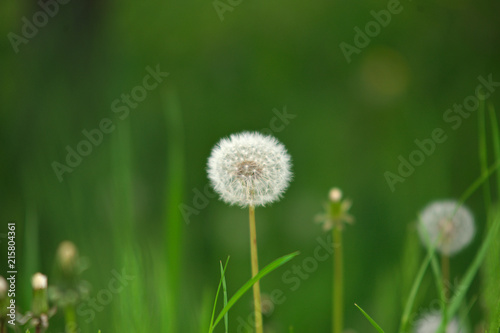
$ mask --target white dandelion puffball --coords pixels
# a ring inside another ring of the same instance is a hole
[[[278,140],[271,136],[267,136],[254,132],[242,132],[223,139],[214,147],[208,161],[208,175],[213,187],[223,201],[231,205],[237,204],[243,207],[264,205],[278,200],[287,188],[292,177],[290,157],[285,148]]]
[[[475,233],[474,219],[470,211],[462,205],[457,209],[458,202],[449,200],[447,201],[439,201],[431,203],[420,213],[419,230],[420,237],[422,241],[426,246],[430,246],[434,245],[438,251],[445,255],[452,255],[460,251],[470,243]]]
[[[435,333],[437,332],[442,320],[442,315],[438,312],[431,312],[423,316],[416,322],[415,327],[415,333]],[[459,321],[455,318],[447,323],[447,327],[445,333],[465,333],[466,331],[459,326]]]

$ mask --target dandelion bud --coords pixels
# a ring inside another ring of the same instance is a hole
[[[415,328],[415,333],[433,333],[437,332],[442,320],[442,315],[438,312],[432,312],[427,314],[426,314],[419,319],[416,323]],[[448,323],[445,333],[465,333],[466,331],[462,328],[460,328],[459,324],[456,318]]]
[[[8,313],[9,298],[8,297],[8,284],[6,280],[3,276],[0,276],[0,328],[1,326],[2,318],[6,317]]]
[[[329,193],[329,198],[331,202],[337,202],[341,200],[342,198],[342,191],[338,188],[332,188]]]
[[[208,176],[215,191],[219,193],[222,200],[231,205],[237,204],[242,207],[253,206],[261,206],[279,200],[287,188],[292,176],[290,158],[284,146],[271,136],[265,136],[259,133],[242,132],[223,139],[214,147],[208,161]]]
[[[77,247],[72,242],[68,241],[64,241],[60,243],[60,244],[57,250],[57,259],[59,264],[62,271],[65,275],[73,275],[76,273],[78,262],[78,258],[79,256]]]
[[[48,312],[47,287],[47,277],[40,273],[36,273],[32,278],[33,297],[32,304],[32,311],[35,316],[39,316]]]
[[[419,234],[422,241],[426,246],[435,246],[438,251],[445,255],[450,256],[460,251],[470,243],[475,233],[474,218],[468,209],[463,206],[458,207],[457,201],[438,201],[430,204],[420,213],[419,228]]]
[[[32,286],[33,290],[37,290],[46,289],[47,287],[47,277],[44,275],[40,273],[36,273],[32,278]]]
[[[0,301],[4,299],[7,295],[8,285],[6,279],[2,276],[0,276]]]

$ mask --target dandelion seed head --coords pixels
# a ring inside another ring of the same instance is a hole
[[[467,246],[473,238],[475,231],[474,218],[470,211],[465,207],[461,206],[457,209],[457,201],[448,200],[434,202],[425,207],[420,214],[419,227],[419,232],[422,242],[427,246],[435,245],[437,250],[443,254],[448,255],[452,255],[458,252]]]
[[[415,333],[436,333],[441,324],[442,318],[441,314],[438,312],[432,312],[424,315],[416,322],[415,327]],[[460,327],[458,321],[455,317],[453,320],[449,321],[446,329],[446,333],[465,333],[465,330]]]
[[[249,205],[260,206],[279,200],[288,186],[292,176],[291,169],[290,157],[285,148],[278,140],[271,136],[267,136],[254,132],[242,132],[223,139],[214,147],[208,161],[208,176],[214,189],[220,196],[223,201],[232,205],[236,204],[245,207]]]

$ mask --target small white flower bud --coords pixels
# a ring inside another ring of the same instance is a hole
[[[331,202],[337,202],[341,200],[342,198],[342,191],[338,188],[332,188],[329,193],[329,198]]]
[[[78,250],[76,246],[72,242],[68,241],[64,241],[60,243],[57,252],[57,257],[61,268],[65,273],[69,274],[74,273],[78,260]]]
[[[3,276],[0,276],[0,299],[3,299],[7,293],[8,288],[8,284],[6,280]]]
[[[37,273],[33,275],[32,280],[32,286],[33,290],[39,290],[46,289],[47,287],[47,277],[44,275],[40,273]]]

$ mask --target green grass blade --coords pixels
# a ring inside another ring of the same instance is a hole
[[[488,169],[487,146],[485,115],[485,104],[483,100],[480,100],[480,104],[478,112],[478,122],[479,130],[478,128],[479,140],[479,156],[481,175],[486,174]],[[491,207],[491,199],[489,182],[485,182],[483,185],[483,192],[487,214],[488,214]]]
[[[441,300],[444,300],[445,296],[445,287],[443,282],[443,278],[441,273],[441,269],[437,259],[437,255],[434,255],[431,260],[431,265],[438,292],[441,298]]]
[[[221,267],[221,277],[216,294],[213,307],[210,324],[209,329],[209,333],[211,333],[213,330],[215,326],[213,322],[214,322],[215,311],[219,294],[220,290],[222,284],[224,279],[225,273],[229,259],[229,256],[226,261],[226,263],[223,269],[222,268],[222,264],[220,261]]]
[[[436,333],[445,333],[445,329],[447,325],[448,321],[447,312],[447,303],[445,292],[445,287],[443,281],[443,277],[441,273],[441,269],[437,259],[437,255],[433,255],[431,262],[431,265],[437,289],[441,299],[441,304],[442,320],[440,325]]]
[[[257,275],[245,283],[231,298],[226,305],[219,314],[213,325],[211,329],[215,328],[215,327],[229,310],[243,295],[247,291],[258,281],[268,274],[292,259],[299,254],[299,252],[295,252],[290,254],[286,255],[275,260],[262,269]]]
[[[500,225],[500,216],[497,212],[493,224],[489,229],[487,235],[471,265],[470,265],[455,294],[451,300],[448,310],[448,318],[452,318],[458,310],[462,301],[465,297],[467,291],[474,278],[482,263],[488,251],[490,246],[498,232]]]
[[[498,160],[483,174],[470,185],[462,195],[459,200],[457,206],[455,210],[455,213],[462,204],[480,187],[482,183],[488,179],[491,175],[493,173],[499,169],[500,167],[500,160]]]
[[[410,315],[413,309],[413,307],[417,294],[419,288],[425,273],[429,264],[434,256],[435,249],[432,245],[428,250],[427,256],[422,263],[416,276],[414,281],[409,295],[402,315],[400,327],[399,332],[402,333],[406,332]]]
[[[384,333],[383,329],[365,312],[362,308],[355,303],[354,305],[356,306],[367,319],[372,325],[379,333]]]
[[[184,199],[184,182],[185,176],[184,153],[184,137],[182,117],[176,94],[171,90],[167,90],[163,92],[163,106],[166,122],[167,149],[166,151],[168,164],[165,188],[166,188],[166,199],[164,216],[165,230],[165,254],[168,291],[168,309],[167,313],[168,331],[174,332],[178,331],[177,325],[179,312],[178,311],[182,264],[182,253],[184,226],[183,216],[178,208],[182,203]]]
[[[224,307],[227,306],[227,290],[226,281],[224,273],[224,268],[223,270],[222,262],[220,262],[221,274],[223,290],[224,302]],[[228,333],[228,312],[224,315],[225,333]]]
[[[500,136],[496,114],[493,105],[489,105],[489,111],[491,127],[493,143],[494,152],[495,160],[498,161],[500,160]],[[498,174],[497,177],[497,194],[500,194],[500,177]]]

